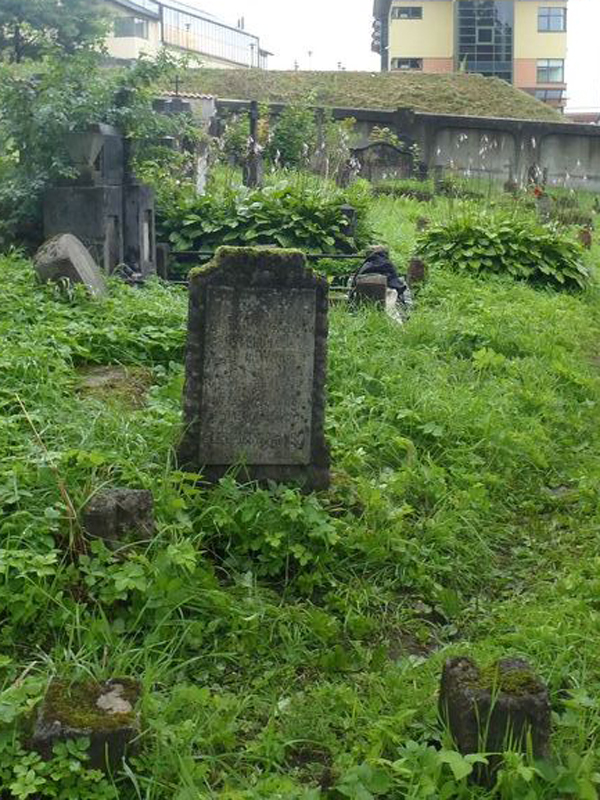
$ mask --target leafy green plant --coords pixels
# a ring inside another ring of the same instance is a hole
[[[365,245],[371,236],[366,221],[367,198],[356,190],[350,197],[358,215],[358,225],[355,237],[347,234],[347,222],[342,209],[349,196],[341,191],[319,188],[285,179],[258,190],[251,191],[241,188],[233,188],[222,194],[209,194],[199,197],[191,197],[178,208],[168,210],[168,215],[161,220],[161,230],[178,250],[211,249],[222,244],[239,245],[277,245],[327,253],[355,251]]]
[[[271,127],[269,139],[266,149],[266,154],[272,163],[279,167],[290,168],[302,168],[309,164],[317,139],[317,128],[314,111],[307,102],[296,102],[286,106]]]
[[[290,578],[303,571],[303,585],[317,585],[326,581],[326,567],[335,557],[335,545],[340,541],[335,525],[315,496],[304,497],[297,491],[283,487],[273,487],[271,491],[254,487],[245,490],[231,478],[222,479],[219,489],[212,495],[218,509],[207,518],[201,513],[197,524],[202,528],[205,546],[221,556],[229,567],[240,573],[249,571],[259,577]]]
[[[589,280],[589,273],[583,263],[581,246],[569,236],[548,225],[543,225],[525,216],[497,216],[472,214],[454,218],[446,224],[431,227],[422,234],[418,243],[418,252],[431,266],[480,273],[508,274],[513,277],[560,288],[584,288]]]
[[[421,202],[429,202],[433,200],[434,196],[434,188],[431,180],[421,181],[415,179],[393,180],[387,180],[377,184],[372,187],[373,196],[384,196],[396,198],[401,197],[412,199]]]

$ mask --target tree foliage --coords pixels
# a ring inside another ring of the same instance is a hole
[[[0,66],[0,245],[9,243],[16,238],[35,239],[35,229],[40,219],[40,201],[44,188],[53,181],[70,176],[72,168],[64,142],[66,133],[84,129],[93,123],[107,123],[115,126],[127,137],[135,141],[136,158],[142,162],[150,145],[153,159],[157,158],[156,145],[164,135],[190,139],[197,135],[185,114],[171,117],[153,111],[154,86],[161,79],[167,79],[180,65],[175,58],[163,52],[156,60],[141,59],[132,67],[117,72],[103,69],[99,53],[88,51],[64,57],[54,55],[46,59],[38,72],[32,75],[10,65]],[[162,148],[164,154],[173,152]]]
[[[0,4],[0,58],[11,62],[20,63],[27,59],[39,59],[55,48],[65,53],[73,53],[99,42],[105,33],[108,21],[99,0],[3,0]]]

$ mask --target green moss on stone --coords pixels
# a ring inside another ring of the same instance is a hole
[[[480,670],[473,687],[480,690],[512,696],[516,697],[539,693],[544,690],[544,686],[537,676],[530,669],[516,666],[508,669],[498,662]]]
[[[192,269],[189,273],[190,280],[201,275],[205,275],[217,269],[232,267],[238,269],[252,271],[259,267],[266,269],[283,269],[295,267],[301,267],[306,268],[306,260],[303,252],[296,249],[288,249],[265,246],[247,247],[239,247],[223,246],[218,248],[212,260],[206,264]]]
[[[50,684],[43,704],[42,715],[46,722],[60,721],[62,726],[84,731],[109,730],[132,726],[135,722],[135,706],[139,698],[139,683],[129,679],[119,679],[104,684],[91,681],[76,682],[71,684],[56,680]],[[132,711],[125,713],[109,713],[99,708],[96,704],[99,697],[111,691],[117,685],[123,686],[122,698],[131,704]]]

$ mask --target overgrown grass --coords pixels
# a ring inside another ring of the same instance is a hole
[[[15,256],[0,259],[0,615],[0,785],[3,800],[28,796],[19,764],[39,780],[37,797],[144,800],[214,798],[468,798],[492,796],[466,782],[469,765],[455,752],[436,714],[436,689],[442,662],[450,654],[469,653],[486,663],[504,654],[524,656],[550,685],[554,716],[553,765],[530,769],[518,755],[510,754],[494,796],[508,798],[594,798],[598,781],[600,658],[597,646],[600,472],[600,379],[596,354],[600,335],[600,299],[596,288],[572,295],[531,288],[503,278],[478,279],[437,269],[420,295],[418,309],[404,328],[375,313],[331,310],[328,430],[335,476],[330,492],[305,499],[293,489],[257,491],[228,480],[212,490],[201,489],[173,467],[172,450],[179,432],[186,293],[156,284],[141,291],[113,283],[110,299],[94,303],[78,292],[70,298],[35,284],[29,263]],[[24,741],[27,715],[52,678],[139,676],[145,689],[141,749],[118,780],[58,787],[14,741]],[[153,542],[113,554],[96,542],[81,555],[68,547],[81,535],[69,505],[78,512],[92,494],[108,484],[152,489],[156,499],[158,533]],[[153,378],[145,406],[78,391],[79,372],[86,364],[120,364],[148,368]],[[373,203],[370,216],[401,262],[411,253],[422,203],[384,198]],[[453,207],[443,200],[433,208],[440,216]]]
[[[417,111],[490,117],[509,117],[560,122],[565,120],[556,110],[501,80],[473,74],[458,74],[440,75],[411,73],[407,74],[368,72],[331,72],[199,69],[186,71],[182,87],[187,91],[210,93],[221,98],[244,99],[278,103],[305,101],[310,96],[312,104],[330,107],[395,109],[399,107],[411,108]]]

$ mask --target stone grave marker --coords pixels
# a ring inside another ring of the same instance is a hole
[[[486,671],[481,669],[469,657],[457,657],[447,660],[443,669],[439,702],[441,715],[448,725],[459,751],[464,755],[483,752],[488,754],[488,765],[478,765],[473,777],[480,785],[494,785],[496,772],[501,767],[501,753],[507,749],[507,744],[523,753],[527,752],[529,740],[536,760],[548,758],[551,729],[551,709],[547,687],[535,674],[525,661],[518,659],[502,659]]]
[[[351,153],[360,166],[359,176],[375,183],[390,179],[401,179],[411,177],[413,173],[413,156],[407,148],[402,149],[386,142],[375,142],[362,147],[354,148]]]
[[[50,760],[56,743],[85,738],[89,739],[89,768],[112,773],[121,767],[124,755],[133,748],[140,731],[140,721],[137,706],[141,691],[139,683],[130,679],[118,679],[99,684],[92,681],[66,682],[54,679],[49,686],[35,722],[30,747],[39,753],[44,760]]]
[[[85,285],[92,296],[98,297],[107,294],[107,289],[101,271],[88,251],[78,238],[70,234],[61,234],[50,239],[36,252],[34,259],[34,267],[40,281],[44,283],[49,281],[58,282],[62,280],[72,283],[81,283]]]
[[[356,280],[355,290],[356,294],[356,300],[358,304],[373,304],[385,309],[387,304],[388,292],[387,276],[378,274],[368,274],[366,275],[359,275]]]
[[[190,295],[184,400],[185,431],[179,450],[180,463],[213,483],[237,465],[242,479],[299,483],[306,489],[325,489],[329,484],[329,453],[324,434],[325,394],[328,324],[328,282],[308,269],[302,252],[267,248],[222,248],[210,264],[190,274]]]

